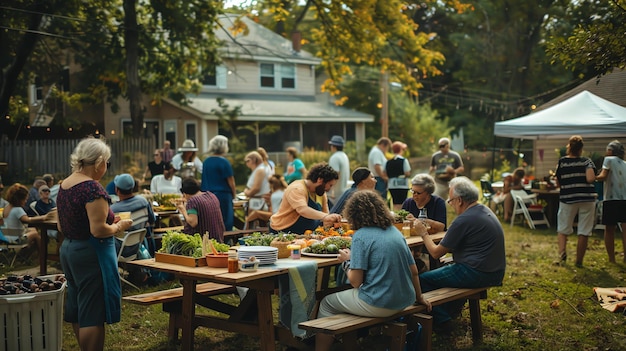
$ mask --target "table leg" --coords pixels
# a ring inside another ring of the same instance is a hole
[[[260,339],[260,350],[265,351],[276,351],[275,336],[275,331],[273,319],[271,300],[271,292],[264,289],[259,289],[257,292],[257,298],[259,323]]]
[[[181,327],[182,331],[181,348],[182,351],[193,351],[194,343],[193,341],[194,337],[194,330],[195,306],[195,301],[194,297],[196,289],[196,280],[190,279],[181,279],[181,283],[183,287],[182,314],[182,320]]]
[[[47,275],[47,271],[48,239],[47,230],[44,229],[44,227],[37,227],[40,235],[39,246],[38,250],[39,250],[38,257],[39,255],[40,275]]]

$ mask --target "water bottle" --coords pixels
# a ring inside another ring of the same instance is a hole
[[[422,221],[427,229],[430,229],[430,226],[426,220],[428,219],[427,213],[427,209],[426,208],[422,208],[420,211],[418,218],[418,219]]]

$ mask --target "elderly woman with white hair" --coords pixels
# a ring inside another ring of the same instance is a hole
[[[617,223],[626,223],[626,181],[624,175],[626,175],[626,161],[624,161],[624,146],[617,140],[613,140],[607,146],[605,156],[600,174],[596,177],[596,181],[604,181],[604,196],[602,216],[602,222],[605,226],[604,236],[605,244],[610,263],[615,263],[615,257],[614,236]],[[624,262],[626,262],[626,233],[622,231],[622,238],[624,253]]]
[[[59,219],[58,228],[65,236],[60,249],[60,259],[68,284],[66,296],[64,320],[71,323],[81,350],[103,350],[105,337],[104,323],[115,323],[121,320],[121,287],[116,256],[114,235],[122,233],[132,225],[132,219],[119,220],[110,208],[111,199],[100,183],[110,164],[111,150],[103,140],[90,137],[79,142],[70,158],[73,173],[64,180],[60,187],[57,202]]]
[[[205,192],[208,191],[212,192],[219,199],[224,224],[227,231],[232,230],[234,222],[234,215],[233,200],[236,195],[236,189],[233,169],[231,163],[225,156],[229,152],[228,138],[222,135],[218,135],[209,140],[209,154],[211,155],[204,160],[201,187],[201,191]]]
[[[402,209],[411,213],[409,219],[420,217],[419,216],[422,211],[426,212],[426,217],[425,221],[427,225],[429,234],[435,233],[447,230],[447,211],[444,199],[434,194],[436,187],[433,177],[424,173],[415,175],[411,181],[411,188],[409,191],[413,196],[405,200],[402,205]]]

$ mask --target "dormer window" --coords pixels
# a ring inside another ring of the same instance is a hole
[[[264,88],[294,89],[295,89],[295,64],[282,64],[260,63],[260,86]]]

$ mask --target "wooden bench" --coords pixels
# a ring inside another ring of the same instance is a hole
[[[343,348],[347,350],[357,349],[357,331],[363,328],[380,327],[382,333],[391,337],[390,350],[402,350],[405,343],[406,331],[415,331],[418,321],[422,326],[422,331],[420,339],[420,350],[431,350],[432,344],[432,331],[433,325],[432,316],[423,314],[426,310],[425,306],[420,305],[416,306],[409,306],[402,311],[390,317],[365,317],[347,314],[342,314],[310,320],[299,324],[300,328],[317,334],[342,335]],[[482,324],[479,300],[486,298],[487,288],[441,288],[424,294],[425,298],[434,306],[438,306],[448,302],[463,299],[469,299],[472,334],[474,341],[480,341],[482,337]],[[405,317],[403,323],[396,322],[400,317]]]
[[[182,304],[183,287],[171,289],[123,297],[123,300],[136,304],[147,306],[160,303],[163,304],[163,311],[170,314],[168,330],[168,338],[171,340],[177,340],[182,320],[181,308]],[[209,282],[196,285],[196,293],[203,296],[210,296],[224,294],[236,293],[236,289],[233,286]]]

